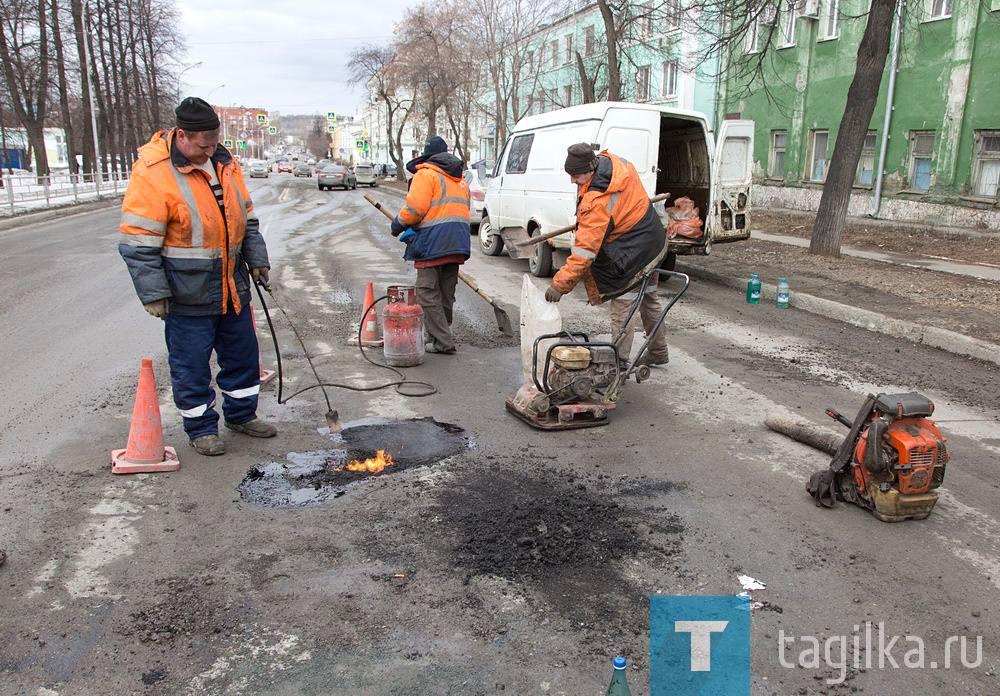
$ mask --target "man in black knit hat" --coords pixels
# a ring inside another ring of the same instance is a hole
[[[266,246],[239,166],[229,151],[218,143],[220,119],[207,101],[189,96],[175,109],[176,128],[157,132],[138,152],[122,206],[120,252],[127,265],[137,293],[147,312],[164,321],[174,400],[183,418],[185,431],[194,449],[205,456],[222,455],[227,447],[219,436],[210,360],[214,350],[220,368],[215,380],[222,392],[226,428],[255,437],[273,437],[277,429],[256,417],[259,388],[259,356],[250,303],[251,279],[269,281],[269,264]]]

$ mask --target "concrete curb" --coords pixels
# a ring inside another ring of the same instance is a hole
[[[992,343],[960,334],[949,330],[917,324],[909,321],[892,318],[879,313],[854,307],[795,291],[791,297],[791,306],[818,315],[868,330],[936,348],[951,353],[970,357],[1000,365],[1000,346]],[[745,281],[731,278],[678,260],[676,268],[692,277],[739,290],[745,289]],[[776,295],[776,285],[762,285],[762,297],[773,300]]]
[[[22,226],[50,220],[67,215],[93,211],[115,206],[120,206],[124,193],[117,196],[103,197],[98,200],[45,209],[37,212],[28,212],[0,218],[0,232]]]

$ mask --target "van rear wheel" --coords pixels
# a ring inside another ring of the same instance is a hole
[[[484,216],[479,225],[479,241],[480,247],[483,253],[488,256],[497,256],[502,253],[504,246],[504,239],[499,235],[494,233],[488,217]]]
[[[537,277],[550,277],[552,274],[552,267],[553,263],[552,254],[552,248],[550,244],[546,242],[542,242],[534,245],[535,249],[535,253],[529,257],[529,270],[532,276]],[[536,229],[532,236],[537,236],[538,232]]]

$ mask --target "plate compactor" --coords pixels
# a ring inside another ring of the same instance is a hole
[[[929,420],[935,407],[931,401],[917,392],[869,395],[853,422],[831,409],[825,412],[850,429],[848,435],[838,447],[828,468],[813,475],[806,486],[818,505],[832,508],[835,499],[854,503],[871,511],[877,519],[887,522],[896,522],[908,519],[924,519],[930,514],[938,498],[937,488],[942,484],[949,456],[945,441],[933,420]]]
[[[633,360],[621,356],[615,346],[618,336],[611,342],[591,341],[586,333],[569,331],[535,337],[532,353],[532,385],[524,384],[513,397],[506,400],[507,410],[533,427],[544,430],[562,430],[606,425],[621,395],[627,380],[633,376],[638,384],[650,377],[650,366],[641,363],[648,350],[651,337],[661,325],[667,313],[687,289],[690,281],[686,274],[654,268],[641,276],[637,295],[625,321],[623,331],[628,330],[644,292],[657,275],[682,279],[683,285],[669,300]],[[546,341],[545,353],[540,355],[539,345]]]

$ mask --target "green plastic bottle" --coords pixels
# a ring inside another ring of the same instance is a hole
[[[756,274],[751,274],[751,278],[747,285],[746,298],[746,302],[750,304],[759,304],[761,299],[761,282]]]
[[[605,696],[631,696],[630,690],[627,683],[625,672],[626,661],[624,657],[616,657],[614,660],[614,670],[613,675]]]

